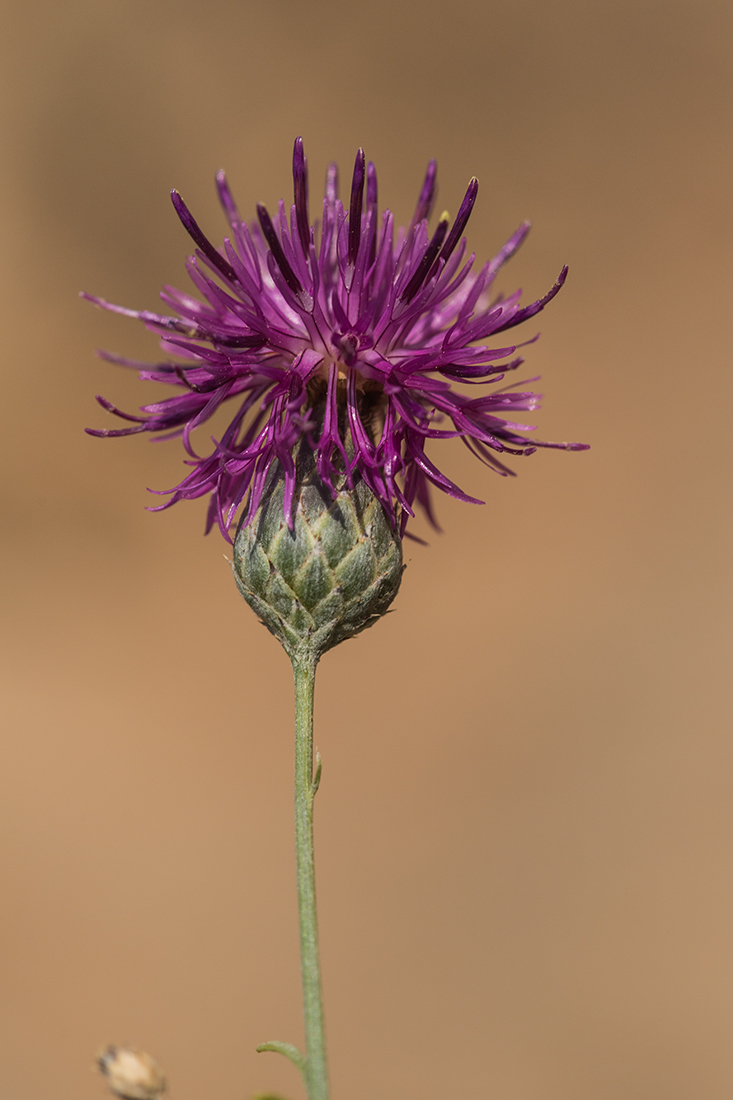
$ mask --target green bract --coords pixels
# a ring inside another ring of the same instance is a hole
[[[385,613],[399,589],[403,569],[400,537],[391,528],[381,503],[360,479],[351,490],[341,477],[336,498],[317,476],[313,454],[302,445],[297,460],[298,471],[294,501],[294,524],[290,530],[283,511],[285,479],[279,463],[271,472],[257,513],[246,527],[240,525],[235,539],[233,569],[240,592],[293,659],[308,655],[316,660],[329,649],[373,624]]]

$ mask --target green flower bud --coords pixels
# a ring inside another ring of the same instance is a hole
[[[400,537],[391,526],[380,502],[361,479],[350,489],[342,476],[336,497],[317,475],[314,456],[304,444],[296,457],[296,484],[293,505],[293,528],[289,529],[283,510],[285,478],[279,463],[272,470],[258,511],[247,526],[240,525],[234,544],[233,572],[242,595],[293,660],[308,655],[317,660],[327,650],[375,623],[387,610],[398,591],[403,569]]]

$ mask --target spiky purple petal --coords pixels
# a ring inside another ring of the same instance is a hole
[[[257,510],[271,464],[279,461],[284,473],[286,514],[291,513],[295,478],[292,450],[304,437],[315,450],[318,476],[332,488],[345,470],[348,479],[363,478],[401,532],[418,503],[437,527],[428,495],[430,484],[459,499],[477,503],[444,474],[425,453],[426,441],[458,436],[484,464],[505,476],[511,472],[496,455],[529,455],[539,446],[579,451],[585,444],[531,443],[521,433],[533,429],[506,416],[538,408],[538,396],[503,380],[523,362],[515,345],[493,348],[483,343],[537,315],[559,291],[568,273],[566,267],[545,296],[522,308],[519,293],[492,301],[489,296],[497,273],[525,239],[530,223],[524,222],[492,260],[475,273],[462,236],[476,200],[479,182],[472,178],[451,228],[446,214],[430,236],[427,223],[436,193],[436,165],[429,163],[410,227],[395,234],[391,212],[378,215],[376,170],[361,149],[357,152],[347,209],[339,198],[336,166],[328,168],[321,226],[309,222],[307,168],[301,137],[293,149],[293,207],[280,203],[274,218],[260,203],[254,223],[243,223],[222,171],[216,175],[217,191],[232,232],[220,251],[207,239],[176,190],[171,193],[175,209],[198,250],[186,266],[199,298],[166,286],[160,297],[178,316],[130,310],[84,294],[97,306],[138,319],[159,335],[166,361],[151,365],[102,352],[107,360],[139,370],[140,377],[178,387],[178,394],[143,407],[140,417],[126,414],[101,397],[102,408],[129,423],[122,429],[88,431],[97,436],[161,433],[157,438],[182,437],[191,470],[160,507],[209,495],[206,531],[217,524],[226,538],[242,506],[248,523]],[[199,456],[190,435],[225,405],[233,411],[209,455]],[[453,385],[492,385],[483,396],[473,397]]]

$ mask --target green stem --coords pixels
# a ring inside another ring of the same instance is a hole
[[[313,713],[315,676],[317,659],[309,655],[293,658],[295,690],[295,826],[302,983],[306,1048],[305,1073],[308,1100],[328,1100],[328,1080],[318,942],[313,834],[313,806],[320,776],[320,760],[314,777],[313,768]]]

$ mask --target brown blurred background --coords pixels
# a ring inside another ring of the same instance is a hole
[[[335,1099],[484,1097],[508,1100],[728,1100],[733,1094],[733,915],[730,690],[730,534],[731,6],[722,0],[393,3],[83,0],[32,2],[5,5],[2,66],[3,371],[2,490],[3,583],[1,813],[2,1096],[25,1100],[94,1100],[106,1094],[91,1065],[95,1050],[111,1040],[146,1047],[168,1070],[172,1100],[235,1100],[269,1088],[297,1100],[303,1091],[291,1065],[253,1047],[268,1038],[301,1041],[291,820],[291,705],[289,663],[236,593],[217,534],[204,540],[201,502],[151,517],[145,487],[171,486],[182,472],[179,444],[91,440],[82,429],[108,423],[92,399],[98,391],[130,410],[158,391],[94,357],[94,347],[151,358],[155,340],[135,323],[103,314],[76,298],[80,288],[136,308],[154,308],[163,282],[184,285],[188,241],[168,201],[174,184],[217,243],[225,234],[212,177],[224,165],[243,213],[289,194],[292,138],[304,134],[314,196],[332,157],[348,172],[360,143],[378,166],[381,200],[408,220],[429,156],[440,161],[440,206],[455,212],[472,173],[482,181],[468,239],[483,260],[528,216],[536,228],[502,280],[536,298],[569,262],[569,284],[542,319],[527,371],[543,375],[539,437],[590,441],[589,454],[538,453],[504,481],[446,444],[446,470],[487,507],[437,502],[445,533],[407,551],[409,566],[394,615],[323,660],[317,695],[317,738],[325,763],[317,810],[318,873],[332,1074]]]

